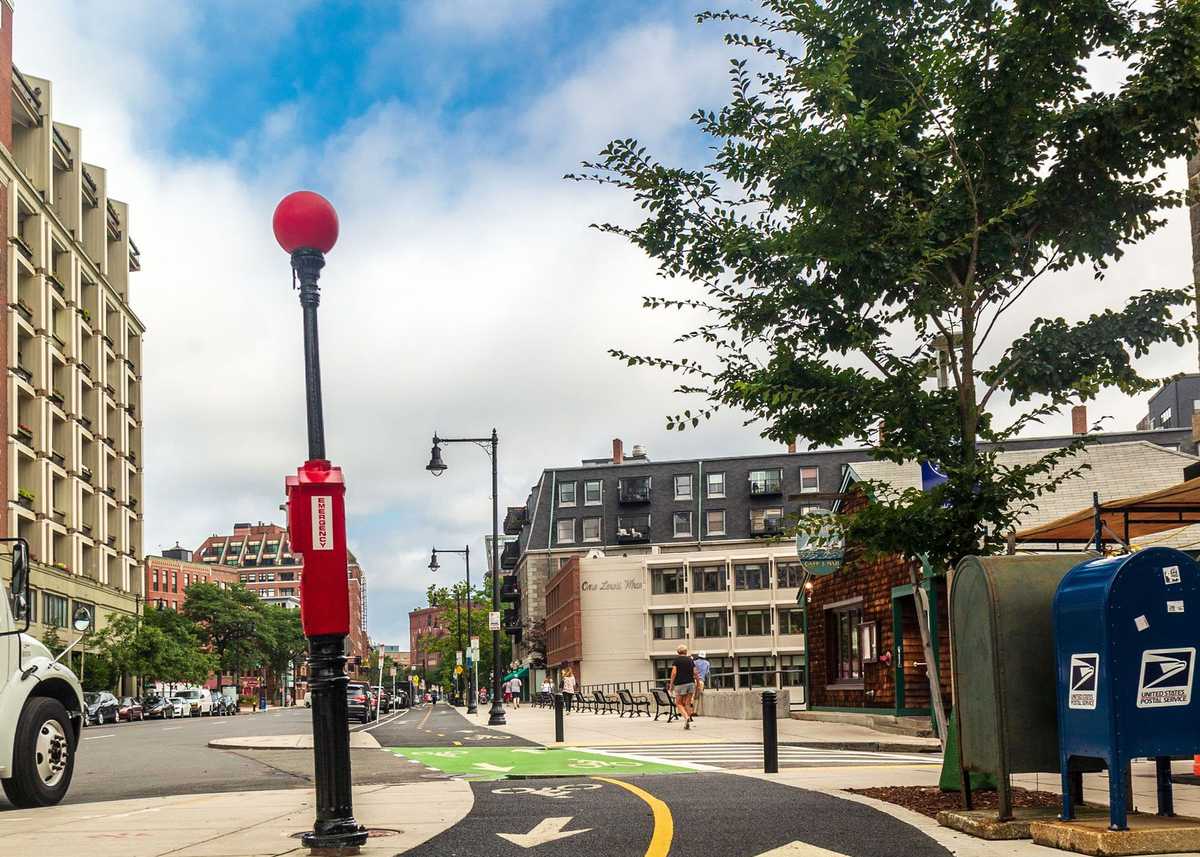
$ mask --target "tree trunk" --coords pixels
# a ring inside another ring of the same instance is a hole
[[[925,658],[930,692],[930,701],[940,741],[944,753],[947,745],[947,721],[941,693],[939,671],[930,632],[928,595],[921,586],[915,565],[909,563],[910,579],[913,587],[915,610]]]

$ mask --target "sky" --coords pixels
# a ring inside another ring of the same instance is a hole
[[[435,577],[427,568],[430,547],[482,549],[491,525],[490,468],[486,453],[465,444],[445,449],[448,471],[435,482],[425,470],[431,437],[500,434],[500,507],[522,504],[542,469],[607,455],[614,437],[645,445],[652,459],[756,453],[778,449],[733,413],[691,432],[668,432],[664,417],[682,404],[669,375],[624,367],[606,351],[663,352],[682,328],[680,318],[641,309],[642,294],[689,294],[686,284],[669,282],[632,246],[588,228],[594,221],[633,221],[637,210],[618,192],[562,179],[612,139],[635,136],[666,162],[700,163],[705,151],[688,118],[698,108],[719,109],[728,97],[728,49],[719,25],[694,23],[702,3],[639,0],[402,0],[164,3],[159,0],[112,0],[101,14],[85,0],[18,0],[13,60],[25,72],[52,80],[54,119],[83,128],[83,158],[108,169],[110,194],[131,204],[131,233],[142,252],[143,270],[132,279],[131,304],[144,323],[145,552],[155,553],[178,542],[189,549],[238,521],[282,521],[283,480],[306,456],[300,314],[287,259],[270,234],[277,200],[299,187],[324,193],[338,209],[342,233],[322,275],[321,336],[328,454],[347,474],[348,539],[367,576],[368,629],[374,641],[407,644],[407,611],[423,604],[427,585],[453,583],[457,559],[449,557]],[[1087,269],[1063,272],[1043,290],[1055,300],[1014,316],[1012,325],[1049,310],[1074,321],[1147,287],[1191,283],[1187,212],[1174,211],[1161,231],[1127,253],[1098,284]],[[1146,406],[1113,391],[1088,406],[1112,428],[1133,428]],[[1154,376],[1195,368],[1194,350],[1161,347],[1138,365]],[[1184,165],[1169,165],[1173,186],[1185,185]],[[1070,430],[1067,414],[1043,434]]]

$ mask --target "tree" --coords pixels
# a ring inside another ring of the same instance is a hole
[[[255,636],[264,666],[268,668],[277,686],[279,680],[286,675],[290,667],[298,667],[303,662],[307,644],[301,624],[298,610],[258,602],[255,606]]]
[[[429,675],[430,683],[451,686],[455,684],[454,669],[461,636],[461,645],[465,650],[472,634],[480,638],[480,659],[477,669],[479,687],[489,686],[492,672],[492,636],[488,629],[488,613],[490,609],[490,594],[485,584],[471,592],[472,607],[469,624],[466,606],[466,587],[463,581],[450,588],[430,586],[427,591],[429,606],[443,608],[445,618],[440,623],[446,630],[445,634],[424,634],[419,637],[419,652],[423,654],[438,653],[440,663],[438,669]],[[511,658],[511,643],[507,636],[501,634],[501,666],[508,664]],[[413,663],[421,668],[420,654],[413,652]],[[461,612],[458,606],[461,599]]]
[[[1181,204],[1184,194],[1166,187],[1164,163],[1193,149],[1200,98],[1200,4],[1195,0],[1154,4],[1084,0],[906,0],[763,0],[763,14],[707,13],[698,17],[747,30],[725,36],[728,44],[758,56],[732,62],[732,99],[726,107],[692,117],[715,148],[711,164],[696,168],[663,165],[633,139],[614,140],[574,178],[616,186],[630,193],[645,212],[640,224],[598,226],[631,241],[656,262],[663,277],[691,280],[702,292],[686,299],[647,297],[645,307],[699,312],[703,320],[677,340],[713,357],[613,354],[631,364],[678,372],[681,393],[701,396],[702,404],[667,418],[671,428],[695,427],[721,408],[741,409],[778,443],[802,437],[819,446],[851,440],[869,446],[878,460],[939,462],[948,481],[928,493],[872,486],[876,502],[839,522],[848,538],[872,552],[924,557],[941,569],[966,554],[998,550],[1024,510],[1081,470],[1070,459],[1083,437],[1024,464],[1003,464],[996,455],[1008,439],[1071,403],[1090,400],[1108,386],[1132,395],[1156,385],[1133,365],[1155,343],[1183,344],[1193,336],[1187,288],[1155,287],[1080,321],[1040,314],[1056,304],[1043,276],[1077,265],[1091,265],[1101,304],[1106,266],[1162,224],[1164,210]],[[1116,86],[1101,92],[1087,75],[1087,64],[1107,57],[1128,71]],[[1005,424],[994,415],[995,402],[1004,399],[1025,412]],[[928,380],[941,352],[947,382],[933,389]],[[1016,324],[1023,309],[1025,332],[997,341]]]
[[[145,682],[202,684],[217,667],[217,657],[203,651],[199,630],[194,623],[175,611],[163,610],[148,610],[144,616],[121,615],[113,617],[103,631],[98,633],[95,643],[99,655],[111,664],[116,675],[124,673],[138,676]]]
[[[239,678],[243,672],[255,669],[261,662],[262,648],[256,634],[257,623],[260,619],[260,602],[254,593],[238,585],[222,588],[212,583],[192,583],[186,591],[187,598],[182,613],[199,627],[202,641],[211,648],[223,673],[233,674]]]

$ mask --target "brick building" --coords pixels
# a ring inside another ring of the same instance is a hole
[[[144,580],[147,608],[159,607],[163,609],[181,610],[186,600],[186,588],[194,583],[212,583],[224,588],[240,582],[238,569],[216,564],[193,561],[191,552],[177,545],[173,548],[165,550],[162,556],[147,556],[144,561]]]
[[[415,608],[409,612],[409,655],[411,659],[411,666],[416,668],[419,673],[423,670],[434,671],[441,665],[441,658],[439,653],[430,650],[425,640],[431,637],[442,637],[449,633],[449,612],[446,608],[436,607]]]
[[[261,521],[256,524],[235,522],[231,535],[212,534],[194,552],[194,558],[204,564],[227,566],[237,570],[239,582],[265,602],[291,608],[298,608],[300,604],[300,582],[303,572],[303,557],[291,551],[286,528]],[[352,666],[357,667],[364,663],[370,648],[366,627],[365,576],[353,553],[348,552],[348,578],[351,611],[347,653],[352,659]]]

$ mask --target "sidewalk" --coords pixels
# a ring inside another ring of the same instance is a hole
[[[575,711],[564,718],[564,746],[594,747],[637,746],[666,743],[762,743],[762,721],[701,717],[694,719],[691,730],[685,730],[680,720],[667,724],[665,716],[657,722],[650,717],[620,717],[616,714],[595,714],[584,711]],[[941,751],[938,740],[883,733],[861,726],[820,721],[778,720],[778,739],[780,743],[834,749],[890,751],[894,752]],[[520,709],[506,708],[507,726],[493,728],[547,746],[555,746],[554,710],[523,705]],[[481,706],[478,722],[486,726],[487,710]]]
[[[0,813],[0,836],[6,857],[45,857],[49,855],[86,855],[93,857],[262,857],[309,853],[292,834],[312,829],[314,792],[300,789],[177,796],[98,803],[88,803]],[[360,853],[366,857],[391,857],[421,844],[461,820],[474,805],[470,786],[464,782],[444,780],[391,786],[358,787],[354,791],[355,816],[361,824],[385,834],[370,837]]]

